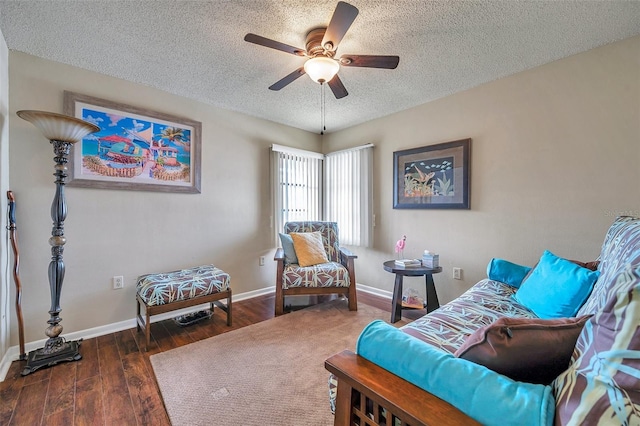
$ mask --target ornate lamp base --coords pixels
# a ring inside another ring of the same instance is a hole
[[[42,111],[22,110],[15,112],[19,117],[30,122],[41,131],[53,146],[55,163],[54,171],[56,190],[50,211],[53,225],[49,242],[51,249],[51,260],[48,271],[49,286],[51,293],[51,306],[49,310],[50,318],[47,322],[49,326],[44,333],[50,338],[46,342],[44,347],[30,352],[27,359],[27,365],[21,374],[25,376],[43,367],[49,367],[65,361],[76,361],[82,358],[79,352],[79,347],[81,340],[68,342],[60,336],[62,329],[60,314],[61,310],[60,305],[61,292],[65,273],[63,254],[66,239],[64,235],[64,223],[67,213],[67,209],[64,189],[66,182],[68,157],[72,145],[82,140],[86,135],[99,131],[100,127],[86,121],[70,116]]]
[[[55,337],[47,340],[45,347],[29,352],[27,360],[27,364],[21,373],[23,377],[43,367],[47,367],[55,365],[61,362],[74,361],[79,361],[82,357],[78,349],[83,339],[67,342],[61,337]]]

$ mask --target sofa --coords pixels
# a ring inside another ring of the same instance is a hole
[[[598,259],[589,263],[560,258],[546,251],[535,266],[518,265],[502,259],[492,259],[487,268],[488,276],[453,301],[399,329],[379,320],[369,324],[358,338],[356,353],[345,351],[326,360],[325,366],[331,373],[329,384],[336,425],[421,425],[476,424],[501,425],[640,425],[640,219],[624,216],[616,219],[607,232]]]

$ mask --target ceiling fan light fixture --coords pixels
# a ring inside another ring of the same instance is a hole
[[[318,56],[310,59],[305,62],[304,67],[305,71],[313,81],[321,84],[325,82],[328,82],[338,73],[340,66],[338,62],[330,58],[322,56]]]

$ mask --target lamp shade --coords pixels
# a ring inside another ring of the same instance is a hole
[[[70,116],[50,112],[31,110],[22,110],[17,112],[18,117],[30,122],[41,131],[48,140],[55,140],[73,143],[79,142],[86,135],[99,131],[100,127],[86,121]]]
[[[307,60],[304,65],[304,69],[311,79],[319,83],[329,82],[337,73],[339,70],[340,66],[338,62],[330,58],[322,56],[318,56]]]

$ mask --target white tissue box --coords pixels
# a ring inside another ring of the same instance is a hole
[[[438,254],[430,253],[424,253],[422,259],[422,265],[427,268],[434,269],[439,267],[439,256]]]

